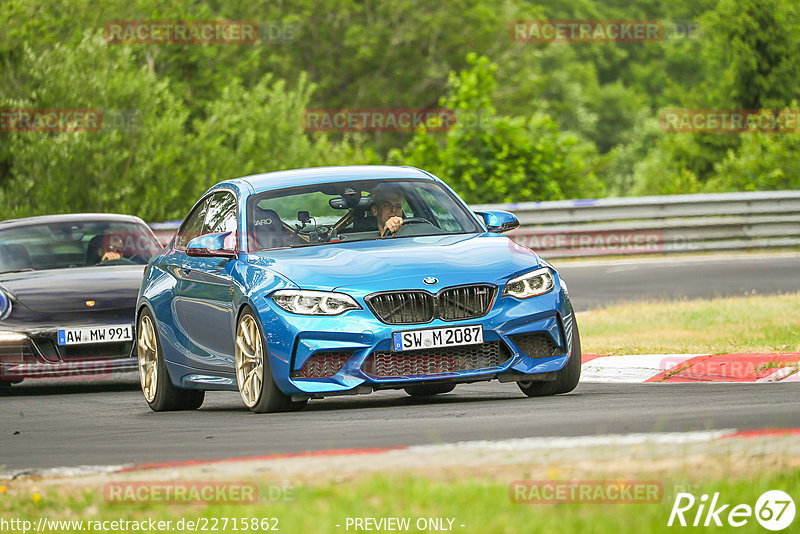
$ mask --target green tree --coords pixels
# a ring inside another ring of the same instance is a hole
[[[75,47],[57,45],[42,54],[25,47],[22,60],[25,66],[25,76],[19,78],[19,93],[29,96],[22,98],[2,97],[0,108],[71,109],[94,109],[103,114],[103,127],[98,131],[71,131],[63,132],[18,131],[1,133],[2,158],[8,171],[3,184],[0,218],[62,212],[106,211],[135,213],[149,219],[172,215],[192,201],[179,196],[182,183],[195,177],[175,171],[187,164],[184,125],[189,111],[169,90],[167,82],[159,80],[145,69],[136,67],[127,49],[108,46],[96,32],[88,32]],[[112,117],[127,117],[125,124],[111,124]]]
[[[404,151],[394,151],[389,159],[425,168],[445,179],[469,202],[497,202],[558,199],[596,195],[602,192],[601,184],[584,163],[595,155],[593,147],[579,142],[575,136],[561,133],[553,119],[539,112],[527,117],[509,117],[496,115],[491,96],[495,83],[493,74],[497,67],[486,58],[472,54],[467,58],[471,68],[449,75],[450,92],[439,104],[456,112],[457,120],[455,126],[443,135],[421,127]]]
[[[332,142],[323,134],[315,134],[313,140],[304,130],[303,113],[308,107],[314,87],[303,74],[295,83],[297,89],[289,89],[286,82],[267,74],[250,90],[236,80],[227,86],[216,100],[211,101],[203,114],[205,118],[194,122],[196,137],[193,147],[196,151],[193,158],[197,175],[202,177],[193,189],[185,193],[194,198],[212,184],[225,179],[276,170],[323,165],[377,163],[377,158],[371,151],[363,148],[363,138],[346,138],[344,143]]]

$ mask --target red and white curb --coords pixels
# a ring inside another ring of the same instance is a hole
[[[455,453],[472,451],[478,453],[499,452],[503,453],[545,450],[549,451],[593,447],[612,447],[643,445],[685,445],[710,442],[723,439],[789,437],[800,436],[800,428],[774,428],[742,431],[731,428],[701,431],[637,433],[566,437],[537,437],[466,441],[450,443],[345,449],[336,449],[198,461],[184,461],[140,464],[121,467],[118,472],[131,472],[184,467],[236,464],[242,462],[261,462],[294,461],[305,463],[318,460],[342,458],[347,463],[352,463],[362,456],[380,457],[387,455],[429,459],[441,453],[443,459]]]
[[[337,449],[195,461],[180,461],[110,466],[84,466],[29,470],[18,472],[0,472],[0,480],[27,477],[69,478],[94,475],[108,476],[113,474],[148,477],[152,471],[166,472],[171,478],[181,472],[207,477],[241,475],[269,469],[273,473],[290,474],[295,471],[329,473],[339,470],[361,470],[372,471],[395,470],[399,467],[409,468],[484,465],[488,462],[503,464],[518,462],[546,463],[557,460],[572,461],[580,460],[575,455],[579,450],[589,459],[593,458],[591,451],[604,451],[604,456],[615,457],[628,454],[623,448],[629,448],[638,455],[650,450],[654,457],[682,454],[676,447],[693,447],[722,442],[739,443],[735,440],[756,440],[760,443],[772,443],[786,454],[800,454],[800,428],[769,428],[753,430],[721,429],[701,431],[614,434],[568,437],[534,437],[499,440],[483,440],[436,444],[383,447]],[[719,444],[710,449],[698,449],[720,452]]]
[[[750,383],[779,382],[800,382],[800,353],[766,353],[762,354],[663,354],[608,356],[592,354],[583,354],[582,359],[581,382],[610,383],[642,383],[647,382],[670,383],[725,382]]]

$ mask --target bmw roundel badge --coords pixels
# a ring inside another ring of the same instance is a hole
[[[423,282],[428,285],[434,285],[438,283],[438,279],[434,277],[427,277],[423,279]]]

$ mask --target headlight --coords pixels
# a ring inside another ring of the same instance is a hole
[[[554,279],[551,271],[547,268],[541,268],[534,271],[521,275],[510,280],[506,285],[503,292],[503,296],[507,295],[522,299],[528,298],[546,293],[554,288]]]
[[[4,319],[10,314],[11,310],[11,304],[10,300],[6,294],[0,289],[0,320]]]
[[[350,295],[339,293],[302,290],[279,290],[270,295],[274,302],[283,309],[292,313],[304,315],[337,315],[352,309],[362,309]]]

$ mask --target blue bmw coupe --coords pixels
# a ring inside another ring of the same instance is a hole
[[[168,247],[148,263],[139,296],[136,315],[139,374],[145,399],[154,411],[198,409],[207,390],[238,390],[246,406],[257,413],[301,409],[311,399],[400,388],[415,397],[451,392],[457,384],[494,380],[516,383],[530,397],[567,393],[576,387],[580,374],[580,340],[566,285],[551,265],[501,233],[519,226],[516,216],[501,211],[473,212],[444,182],[427,172],[411,167],[355,166],[280,171],[224,181],[211,188],[193,207]]]

